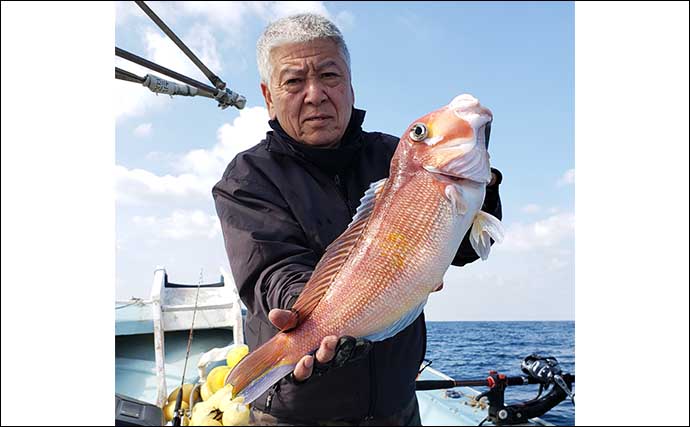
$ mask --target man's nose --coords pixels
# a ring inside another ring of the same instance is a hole
[[[318,79],[308,79],[305,90],[306,90],[305,103],[313,104],[314,105],[318,105],[325,101],[327,98],[325,87]]]

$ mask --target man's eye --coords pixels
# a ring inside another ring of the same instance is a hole
[[[288,85],[295,85],[300,83],[301,81],[301,79],[297,78],[293,78],[285,81],[285,84]]]
[[[333,78],[338,76],[338,74],[337,73],[329,72],[328,73],[324,73],[323,72],[322,77],[327,78]]]

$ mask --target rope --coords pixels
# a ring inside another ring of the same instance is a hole
[[[130,302],[125,304],[121,306],[115,307],[116,310],[124,308],[135,304],[144,305],[150,302],[151,301],[146,301],[142,298],[131,297]]]

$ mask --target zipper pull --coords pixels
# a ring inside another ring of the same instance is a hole
[[[340,178],[338,174],[337,173],[334,177],[334,181],[337,186],[340,187]]]

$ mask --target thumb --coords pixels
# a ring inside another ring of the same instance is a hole
[[[292,311],[288,310],[278,309],[272,309],[269,313],[268,317],[270,322],[276,327],[282,331],[287,330],[294,328],[297,324],[298,317],[296,313]]]

